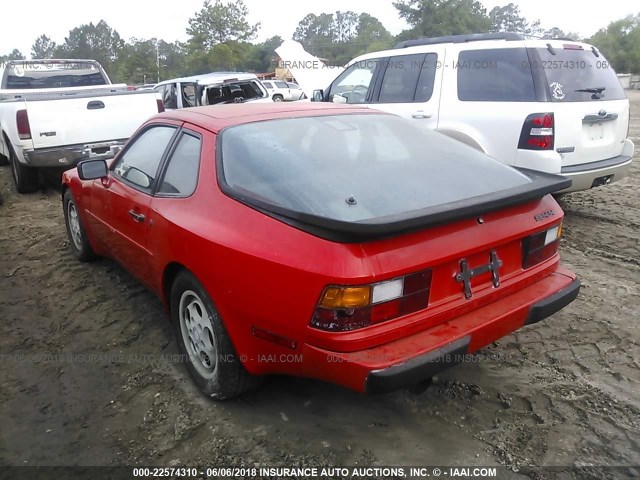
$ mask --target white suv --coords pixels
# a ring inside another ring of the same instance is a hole
[[[304,93],[298,85],[294,83],[276,80],[263,80],[262,83],[266,88],[271,96],[272,100],[275,102],[292,101],[296,101],[304,98]]]
[[[400,43],[392,50],[366,54],[351,61],[326,90],[315,91],[313,101],[366,104],[411,119],[481,150],[505,164],[564,175],[573,179],[573,185],[564,192],[582,190],[619,180],[629,173],[635,145],[627,138],[630,110],[628,101],[616,74],[601,53],[594,46],[565,39],[528,40],[517,34],[479,34],[412,40]]]

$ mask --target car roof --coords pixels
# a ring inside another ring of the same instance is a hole
[[[213,83],[233,79],[242,80],[255,79],[258,77],[254,74],[245,72],[211,72],[211,73],[182,77],[161,81],[155,86],[159,86],[172,83],[185,83],[190,82],[203,84]]]
[[[226,127],[248,123],[275,119],[320,116],[336,114],[337,115],[360,113],[369,114],[374,113],[386,114],[366,107],[319,102],[263,103],[248,102],[240,104],[215,105],[168,111],[155,116],[149,121],[156,122],[163,119],[177,120],[196,125],[216,133]]]
[[[370,52],[356,57],[348,62],[347,67],[362,61],[386,57],[392,57],[404,55],[418,54],[428,52],[434,47],[438,47],[455,50],[491,49],[514,48],[547,48],[549,44],[554,48],[563,49],[566,44],[582,46],[584,50],[591,50],[594,46],[584,42],[567,39],[544,39],[526,38],[518,39],[514,37],[502,38],[493,38],[487,34],[487,39],[481,39],[465,41],[438,41],[442,38],[446,39],[458,37],[458,36],[448,37],[439,37],[432,39],[423,39],[424,43],[420,43],[420,39],[409,42],[402,42],[391,49],[380,51]],[[460,37],[473,37],[473,35],[461,35]],[[432,42],[429,40],[437,40]]]

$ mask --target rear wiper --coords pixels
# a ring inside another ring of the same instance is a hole
[[[590,88],[578,89],[574,91],[576,92],[581,92],[599,94],[606,90],[606,87],[592,87],[594,88]]]
[[[576,89],[575,92],[580,92],[591,93],[592,95],[591,99],[596,100],[603,98],[604,94],[603,96],[602,92],[607,89],[604,87],[595,87],[593,88]]]

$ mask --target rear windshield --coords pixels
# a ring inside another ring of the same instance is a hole
[[[256,81],[252,80],[238,82],[206,87],[206,101],[208,105],[221,104],[240,102],[257,99],[264,97],[264,93]]]
[[[574,102],[608,100],[618,100],[627,98],[614,70],[601,53],[597,57],[592,50],[575,50],[555,48],[551,51],[545,48],[536,49],[541,61],[532,61],[532,68],[542,69],[546,75],[547,82],[549,86],[552,101],[559,102]]]
[[[380,114],[351,114],[272,120],[230,127],[221,133],[221,157],[222,167],[221,184],[247,204],[252,199],[292,211],[341,221],[354,222],[393,216],[525,185],[532,182],[528,177],[459,142],[392,115]]]
[[[3,83],[3,89],[30,89],[53,88],[80,87],[107,85],[108,83],[98,66],[92,63],[80,62],[59,63],[53,62],[36,62],[14,63],[10,62],[6,68]]]

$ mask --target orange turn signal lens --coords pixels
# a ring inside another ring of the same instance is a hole
[[[370,305],[371,297],[371,286],[363,286],[361,287],[327,287],[324,291],[319,306],[327,309],[346,308],[358,308]]]

